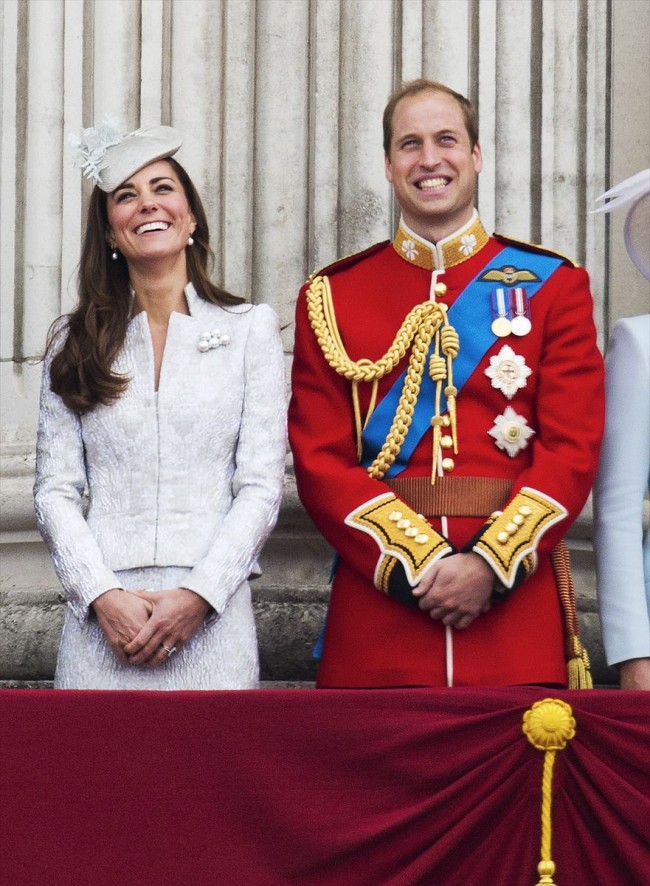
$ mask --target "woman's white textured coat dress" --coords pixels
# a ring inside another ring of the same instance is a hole
[[[278,318],[267,305],[220,307],[200,299],[191,284],[185,289],[190,315],[171,314],[157,392],[154,387],[154,353],[145,311],[133,317],[114,370],[131,378],[126,392],[110,406],[99,406],[80,417],[49,389],[49,359],[44,368],[37,445],[35,504],[38,523],[68,601],[54,684],[62,688],[219,689],[256,687],[258,680],[258,657],[249,578],[260,573],[257,558],[276,521],[281,497],[286,450],[286,393]],[[161,590],[182,586],[194,591],[209,601],[213,613],[189,643],[159,668],[149,670],[119,664],[89,607],[95,598],[112,588]]]

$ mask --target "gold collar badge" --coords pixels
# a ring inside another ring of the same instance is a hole
[[[441,241],[435,245],[419,237],[400,223],[393,242],[393,247],[398,254],[409,263],[429,271],[445,269],[460,264],[480,251],[486,244],[489,238],[477,214],[474,221],[457,233]]]

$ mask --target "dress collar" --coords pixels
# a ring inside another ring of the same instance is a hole
[[[476,209],[468,223],[452,234],[434,244],[416,234],[401,220],[393,242],[393,247],[400,257],[412,264],[429,271],[441,271],[459,264],[472,257],[485,246],[489,238],[479,218]]]
[[[190,281],[184,289],[184,291],[190,316],[194,316],[199,312],[204,300],[200,298],[194,286]]]
[[[190,317],[200,312],[202,306],[205,302],[199,296],[194,286],[190,281],[183,289],[187,303]],[[131,307],[132,309],[135,298],[135,292],[132,286],[129,284],[130,288]],[[146,311],[140,311],[131,319],[133,319],[143,313],[146,314]],[[175,313],[179,312],[171,312]]]

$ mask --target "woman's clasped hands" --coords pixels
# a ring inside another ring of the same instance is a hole
[[[176,588],[162,592],[149,589],[125,591],[121,589],[111,589],[100,596],[92,604],[99,625],[104,633],[113,652],[122,664],[153,669],[163,664],[186,644],[204,623],[211,606],[196,593],[186,588]]]

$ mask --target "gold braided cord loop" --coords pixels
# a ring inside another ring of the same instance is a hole
[[[307,290],[307,303],[310,322],[326,360],[335,371],[349,380],[369,382],[380,379],[391,372],[404,357],[420,326],[422,318],[434,314],[438,316],[441,312],[440,306],[432,302],[426,302],[415,306],[406,317],[388,351],[380,360],[375,362],[365,359],[352,361],[345,350],[340,337],[333,310],[331,290],[328,277],[316,276]]]
[[[455,329],[451,326],[447,326],[441,330],[442,351],[449,359],[453,359],[458,356],[460,348],[459,336]]]
[[[336,321],[329,281],[326,276],[314,276],[306,293],[309,320],[325,359],[336,372],[353,383],[353,404],[357,437],[357,452],[361,452],[360,429],[366,425],[376,403],[377,383],[397,366],[411,347],[411,353],[396,413],[383,446],[368,469],[369,476],[381,480],[397,458],[411,424],[420,389],[428,352],[433,339],[442,328],[442,334],[436,338],[436,354],[431,358],[430,369],[436,388],[436,416],[439,416],[440,392],[444,381],[450,382],[446,390],[452,390],[451,362],[458,353],[459,345],[458,335],[448,323],[445,306],[429,301],[415,306],[404,320],[386,354],[376,362],[364,358],[353,362],[345,350]],[[372,382],[373,388],[370,408],[362,424],[357,387],[359,382]],[[456,444],[455,411],[452,418],[452,433]]]
[[[368,469],[370,476],[376,479],[382,479],[397,457],[411,424],[420,389],[430,343],[441,321],[440,315],[424,317],[416,334],[396,413],[383,446]]]
[[[528,740],[536,749],[543,751],[545,755],[542,779],[541,833],[540,861],[538,865],[539,880],[536,886],[549,886],[554,883],[555,864],[552,860],[551,851],[552,818],[551,814],[552,796],[552,782],[553,768],[557,751],[564,749],[569,741],[573,739],[576,733],[576,724],[570,705],[558,699],[547,698],[542,701],[536,702],[524,713],[522,729]]]
[[[433,381],[437,382],[445,380],[447,376],[447,364],[445,358],[436,353],[430,356],[429,365],[429,373]]]

